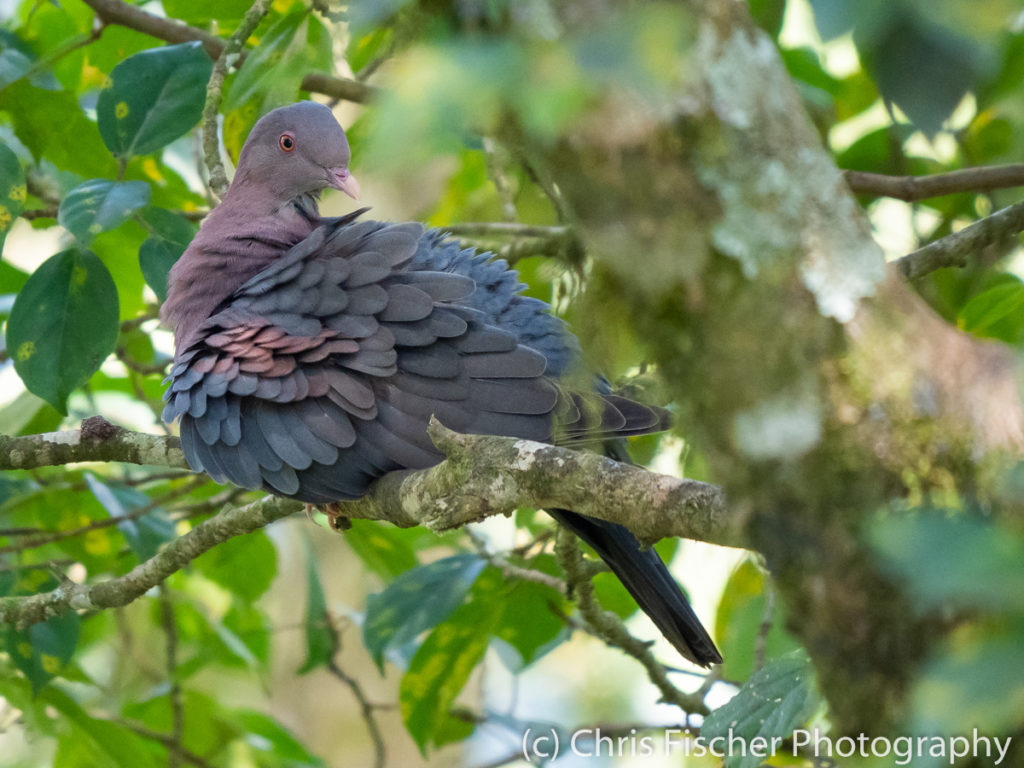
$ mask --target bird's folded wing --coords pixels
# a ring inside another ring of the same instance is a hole
[[[555,406],[565,398],[545,375],[545,357],[518,343],[515,335],[486,324],[472,301],[476,283],[459,274],[410,268],[409,262],[423,233],[418,224],[386,225],[369,221],[342,227],[322,227],[236,291],[202,325],[194,343],[175,359],[164,418],[180,417],[182,444],[191,466],[248,488],[262,486],[309,501],[322,502],[359,496],[371,480],[392,469],[430,466],[441,458],[425,432],[431,414],[455,430],[550,440]]]

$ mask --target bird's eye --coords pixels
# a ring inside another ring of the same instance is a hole
[[[290,152],[294,150],[295,146],[295,141],[293,136],[289,134],[282,134],[279,139],[279,145],[282,150],[286,152]]]

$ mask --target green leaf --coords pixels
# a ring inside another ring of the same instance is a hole
[[[307,605],[305,622],[307,651],[305,663],[297,670],[298,674],[304,674],[318,667],[328,665],[335,649],[335,637],[329,624],[330,619],[323,589],[312,550],[306,541],[307,592]]]
[[[117,526],[140,561],[144,561],[154,556],[163,544],[175,538],[175,526],[162,509],[156,508],[136,520],[124,519],[118,522]],[[132,511],[149,505],[151,500],[146,494],[129,487],[108,486],[91,473],[86,473],[85,478],[91,492],[113,518],[124,518]]]
[[[233,716],[240,724],[244,732],[243,739],[253,750],[271,755],[290,768],[319,768],[324,765],[323,760],[309,752],[284,725],[277,720],[264,713],[252,710],[234,711]]]
[[[71,249],[50,257],[32,275],[18,296],[8,322],[7,340],[16,369],[28,389],[66,415],[66,400],[71,391],[86,382],[114,348],[118,332],[118,300],[113,280],[103,263],[90,251]]]
[[[84,245],[88,245],[97,234],[117,227],[126,221],[139,209],[149,204],[151,193],[149,185],[142,181],[115,182],[104,179],[92,179],[77,186],[68,193],[62,201],[58,210],[58,222],[67,229]]]
[[[223,108],[225,113],[232,112],[252,102],[258,102],[257,116],[274,107],[292,102],[297,98],[300,84],[306,75],[312,71],[331,73],[333,58],[331,36],[319,20],[303,8],[281,18],[270,27],[262,37],[259,44],[248,56],[231,86]]]
[[[92,717],[66,693],[50,686],[41,698],[51,707],[66,719],[73,729],[73,738],[70,743],[72,754],[79,755],[84,752],[90,753],[90,761],[83,763],[77,762],[73,765],[124,768],[157,768],[160,764],[155,758],[152,744],[141,738],[125,727],[106,719]]]
[[[430,744],[440,744],[464,738],[472,731],[472,724],[456,720],[450,715],[449,710],[468,679],[470,674],[483,657],[489,644],[491,634],[504,609],[503,601],[494,599],[478,599],[461,606],[446,620],[437,625],[415,653],[400,684],[400,707],[407,729],[423,753]]]
[[[23,208],[27,193],[24,172],[16,155],[6,144],[0,143],[0,250],[1,252],[7,234]]]
[[[568,613],[565,596],[551,587],[535,582],[522,580],[509,585],[499,597],[505,608],[493,631],[494,635],[508,643],[519,653],[523,665],[529,665],[557,645],[556,639],[568,637],[564,622],[552,611],[552,606],[562,609],[563,614]]]
[[[212,69],[212,62],[199,42],[189,42],[140,52],[123,61],[114,68],[97,101],[97,116],[100,133],[106,145],[115,156],[126,157],[154,152],[186,133],[200,120],[205,99],[205,91]]]
[[[701,728],[701,737],[706,741],[717,738],[739,738],[749,745],[753,739],[760,738],[770,745],[773,737],[786,738],[810,716],[817,704],[818,697],[815,691],[813,674],[809,660],[803,651],[796,651],[789,655],[771,662],[753,674],[729,702],[710,713],[705,719]],[[725,768],[756,768],[763,761],[757,754],[739,752],[726,756]]]
[[[1012,278],[1000,283],[972,297],[962,309],[959,316],[959,323],[964,329],[981,337],[997,338],[1012,344],[1018,341],[1024,328],[1024,284],[1018,279]]]
[[[220,24],[223,29],[232,30],[241,20],[252,4],[251,0],[219,0],[215,4],[205,0],[162,0],[161,5],[169,17],[179,19],[190,25],[206,28],[213,22]]]
[[[746,559],[730,576],[720,601],[715,622],[715,635],[725,661],[722,668],[723,678],[734,680],[745,680],[753,673],[755,664],[755,649],[766,611],[766,576],[751,559]],[[771,628],[764,641],[765,655],[768,659],[777,658],[795,650],[800,644],[785,631],[785,618],[782,602],[777,600]]]
[[[243,536],[236,536],[211,549],[198,558],[194,564],[202,574],[224,588],[248,601],[255,601],[269,588],[277,571],[277,552],[266,531],[259,530]]]
[[[140,269],[146,282],[162,302],[166,299],[168,274],[172,266],[183,253],[195,235],[195,228],[184,217],[162,208],[151,207],[144,210],[141,215],[143,225],[151,232],[151,236],[141,245],[139,252]]]
[[[407,571],[397,578],[382,592],[367,597],[366,614],[363,629],[363,642],[383,675],[384,652],[411,644],[422,633],[445,620],[462,601],[486,563],[481,557],[469,554],[459,554]]]
[[[73,656],[79,636],[80,618],[76,613],[67,613],[30,626],[25,630],[17,630],[12,624],[5,627],[4,644],[15,666],[24,673],[36,694],[52,679],[57,676]]]
[[[360,558],[369,569],[386,579],[391,579],[418,565],[418,560],[410,541],[409,529],[401,529],[393,525],[377,521],[352,519],[352,527],[344,532],[344,540]]]

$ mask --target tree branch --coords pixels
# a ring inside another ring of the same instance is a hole
[[[426,470],[389,473],[373,484],[363,499],[339,504],[341,516],[384,520],[403,527],[422,525],[440,532],[497,514],[510,514],[520,506],[564,508],[629,527],[641,541],[652,542],[667,536],[682,536],[730,546],[743,545],[743,516],[726,512],[721,489],[705,483],[662,475],[593,454],[516,438],[458,434],[432,419],[427,432],[447,459]],[[0,623],[30,624],[73,610],[96,610],[126,605],[211,548],[232,537],[248,533],[301,509],[300,503],[272,496],[242,507],[228,506],[124,576],[88,585],[67,582],[49,593],[0,599]],[[83,430],[22,437],[0,437],[0,469],[28,468],[82,461],[122,461],[178,467],[186,464],[177,438],[130,432],[95,417],[83,423]]]
[[[914,279],[940,268],[953,266],[966,267],[968,256],[1005,238],[1015,235],[1024,229],[1024,201],[1007,207],[961,230],[933,242],[893,262],[906,279]]]
[[[103,22],[127,27],[171,43],[200,41],[209,56],[216,61],[226,44],[221,38],[204,31],[173,20],[156,16],[119,0],[84,0]],[[362,82],[345,78],[339,78],[320,73],[310,73],[305,76],[300,86],[303,90],[319,93],[338,99],[366,104],[373,96],[376,89]],[[240,66],[246,54],[242,51],[238,62]]]
[[[202,140],[204,157],[209,174],[209,182],[211,190],[221,199],[228,188],[228,181],[220,153],[217,125],[217,117],[222,99],[223,84],[229,67],[240,54],[246,42],[269,10],[270,0],[255,0],[239,25],[217,56],[207,85],[205,102],[202,117]]]
[[[843,171],[846,181],[853,193],[890,197],[910,202],[961,192],[983,192],[997,189],[1024,186],[1024,164],[1006,164],[962,169],[950,172],[924,176],[896,176],[849,170]]]

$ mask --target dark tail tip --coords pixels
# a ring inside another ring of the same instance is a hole
[[[583,516],[564,510],[549,510],[553,517],[575,533],[598,553],[624,585],[642,610],[649,616],[665,637],[682,656],[705,668],[724,660],[664,563],[653,549],[642,550],[633,534],[623,526]]]

